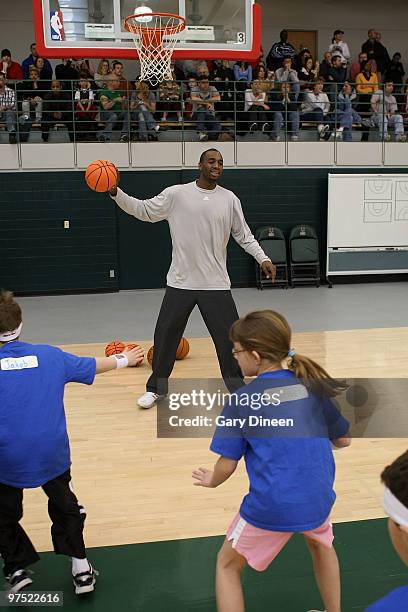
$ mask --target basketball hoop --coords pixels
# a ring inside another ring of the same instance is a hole
[[[140,80],[147,80],[154,86],[166,79],[171,79],[171,58],[178,39],[177,35],[185,28],[185,18],[174,14],[149,12],[148,7],[143,7],[143,12],[137,13],[126,18],[124,24],[125,29],[131,33],[137,50],[141,66]]]

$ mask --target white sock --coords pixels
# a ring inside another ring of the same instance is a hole
[[[82,559],[80,559],[72,557],[72,574],[74,575],[85,572],[89,571],[90,567],[90,565],[87,559],[88,558]]]

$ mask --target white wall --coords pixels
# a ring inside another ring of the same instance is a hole
[[[345,30],[345,39],[349,44],[353,57],[359,52],[362,42],[366,40],[368,28],[372,27],[381,31],[383,41],[391,55],[398,50],[403,54],[403,63],[408,70],[408,37],[407,0],[393,0],[388,7],[382,0],[370,0],[369,4],[365,3],[358,3],[354,0],[309,0],[305,2],[301,0],[286,0],[282,3],[275,0],[258,0],[263,10],[263,44],[265,52],[268,52],[273,42],[279,40],[279,33],[282,28],[313,30],[318,30],[319,59],[330,44],[333,30],[339,28]],[[30,43],[35,39],[32,21],[32,0],[13,0],[7,3],[7,11],[3,10],[1,16],[1,48],[10,48],[15,60],[21,61],[28,55]],[[127,78],[132,78],[136,75],[132,62],[128,62],[125,69]]]

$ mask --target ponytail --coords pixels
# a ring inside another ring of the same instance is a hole
[[[233,324],[230,331],[230,339],[234,342],[239,342],[244,349],[250,352],[255,351],[264,359],[272,363],[280,364],[287,361],[288,367],[296,376],[310,391],[319,395],[325,395],[332,398],[348,387],[344,382],[333,379],[326,370],[313,360],[290,349],[291,343],[291,329],[285,318],[280,314],[271,310],[251,312]]]
[[[348,385],[344,381],[339,381],[331,377],[326,370],[312,359],[301,354],[295,353],[290,359],[288,367],[304,385],[314,393],[318,395],[324,395],[330,397],[334,397],[346,389]]]

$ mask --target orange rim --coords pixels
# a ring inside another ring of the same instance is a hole
[[[174,35],[184,30],[186,26],[185,19],[177,14],[155,12],[151,13],[145,13],[135,14],[127,17],[124,22],[124,26],[126,30],[133,34],[143,33],[143,29],[155,31],[155,33],[160,34],[164,37],[166,35]],[[161,27],[149,27],[150,21],[144,22],[138,22],[137,26],[129,22],[133,19],[136,20],[143,17],[151,17],[152,19],[155,17],[166,17],[180,20],[178,24]]]

